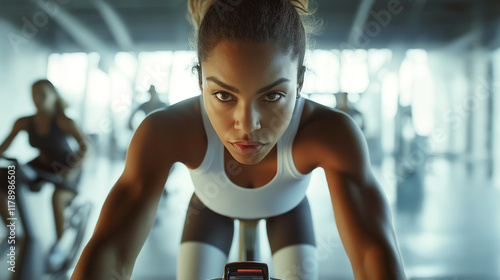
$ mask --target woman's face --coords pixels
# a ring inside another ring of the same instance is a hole
[[[33,86],[32,90],[33,100],[36,107],[38,111],[52,111],[55,107],[56,102],[57,100],[56,93],[49,87],[45,85],[41,84],[36,84],[38,85]]]
[[[245,164],[255,164],[259,162],[271,151],[290,123],[295,104],[296,97],[301,86],[297,82],[298,62],[289,54],[283,53],[272,44],[260,43],[223,42],[214,48],[206,60],[202,62],[202,76],[201,84],[206,110],[213,127],[229,153],[239,162]]]

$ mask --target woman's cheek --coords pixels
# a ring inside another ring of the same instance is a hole
[[[293,112],[293,107],[289,106],[284,106],[280,107],[275,107],[270,113],[268,117],[269,124],[269,128],[270,128],[275,131],[280,131],[287,127],[291,119]]]

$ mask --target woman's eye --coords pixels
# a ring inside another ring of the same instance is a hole
[[[264,96],[264,100],[266,101],[273,102],[278,101],[284,95],[278,92],[272,92],[270,93],[269,93]]]
[[[230,94],[226,92],[218,92],[214,94],[216,98],[220,101],[227,102],[227,101],[231,101],[233,100],[233,96]]]

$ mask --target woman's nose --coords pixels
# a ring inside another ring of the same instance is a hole
[[[253,105],[252,104],[241,106],[235,109],[235,129],[243,131],[245,133],[250,133],[257,130],[261,129],[260,119],[261,115],[258,109]]]
[[[44,104],[45,100],[44,96],[38,95],[36,97],[35,95],[34,102],[35,104],[42,105]]]

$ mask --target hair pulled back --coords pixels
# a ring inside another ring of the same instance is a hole
[[[274,43],[282,53],[292,54],[292,59],[298,59],[299,72],[297,81],[302,82],[305,67],[303,66],[307,39],[305,29],[300,16],[310,14],[308,8],[308,0],[188,0],[188,6],[191,20],[196,32],[196,44],[199,64],[206,60],[212,50],[221,42],[242,42]],[[200,75],[200,64],[197,69]]]
[[[57,114],[65,114],[65,110],[68,106],[64,99],[61,96],[58,91],[55,87],[50,81],[46,79],[42,79],[37,81],[33,83],[32,88],[38,87],[39,86],[43,86],[53,91],[56,97],[56,101],[55,105]]]

